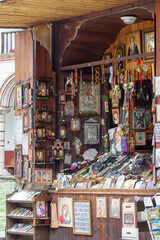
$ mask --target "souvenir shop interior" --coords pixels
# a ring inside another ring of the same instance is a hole
[[[21,191],[16,191],[7,196],[6,202],[7,206],[7,240],[23,239],[60,239],[65,240],[104,239],[155,240],[160,239],[160,214],[159,210],[160,200],[158,189],[160,182],[160,149],[158,144],[160,140],[160,107],[159,103],[160,89],[160,78],[156,73],[156,31],[155,2],[149,4],[139,5],[131,8],[124,7],[114,13],[114,10],[90,19],[80,19],[60,22],[38,27],[18,33],[16,37],[15,63],[16,67],[15,96],[15,166],[14,173],[16,180],[22,187]]]

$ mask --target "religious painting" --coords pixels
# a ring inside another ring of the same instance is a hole
[[[116,46],[114,50],[114,58],[119,58],[124,57],[124,49],[125,45],[119,44],[121,45]],[[115,63],[114,64],[115,71],[119,70],[124,69],[124,62],[122,61]]]
[[[61,138],[66,138],[66,127],[64,126],[60,126],[59,129],[59,134]]]
[[[107,218],[107,204],[106,197],[96,197],[96,217],[99,218]]]
[[[14,176],[17,177],[22,177],[22,161],[23,163],[22,154],[22,147],[15,147],[14,158]]]
[[[70,142],[64,142],[64,149],[66,150],[70,150]]]
[[[146,29],[142,31],[142,35],[143,49],[143,53],[147,53],[154,52],[155,48],[154,33],[154,29],[152,28],[150,29]],[[145,62],[149,62],[154,61],[154,57],[147,57],[145,60]]]
[[[29,89],[29,104],[30,106],[33,102],[33,89]]]
[[[156,167],[160,167],[160,148],[158,148],[157,147],[156,152],[155,165]]]
[[[43,122],[47,122],[48,120],[48,112],[46,111],[42,111],[41,114],[41,121]]]
[[[15,99],[15,103],[16,109],[22,109],[22,86],[21,85],[17,85],[16,88],[15,95],[16,95]]]
[[[26,83],[24,84],[23,85],[23,108],[28,108],[29,106],[29,91],[30,83]]]
[[[135,135],[135,140],[136,146],[142,146],[146,145],[146,133],[144,132],[136,132]]]
[[[58,198],[58,218],[59,226],[64,227],[73,227],[72,212],[73,212],[72,209],[72,198],[68,198],[64,197],[66,198]]]
[[[23,129],[24,131],[28,131],[29,125],[29,121],[27,120],[29,120],[28,116],[28,112],[26,112],[28,111],[24,112],[23,117]]]
[[[119,106],[119,98],[118,97],[116,98],[113,97],[111,100],[112,102],[112,108],[118,108]]]
[[[35,169],[34,172],[34,183],[37,184],[43,184],[52,185],[52,179],[53,181],[52,176],[52,169],[46,168],[38,168],[40,169]]]
[[[48,92],[47,83],[42,81],[39,82],[38,80],[37,86],[36,93],[37,91],[37,96],[40,97],[44,97],[48,96]]]
[[[45,128],[37,128],[36,131],[36,137],[40,139],[41,138],[45,138]]]
[[[52,127],[47,127],[46,132],[46,136],[49,138],[54,138],[55,134],[54,129],[53,131]]]
[[[74,148],[76,155],[80,155],[82,146],[82,141],[78,138],[76,138],[73,143]]]
[[[46,216],[46,208],[45,201],[36,201],[36,217],[38,218],[42,218]]]
[[[114,198],[110,197],[110,218],[115,218],[120,219],[120,198]]]
[[[71,131],[80,131],[80,119],[78,118],[74,118],[76,119],[71,119]]]
[[[84,144],[89,144],[93,145],[96,144],[100,144],[100,125],[99,121],[92,118],[89,119],[84,122]]]
[[[66,100],[66,91],[63,89],[62,88],[59,92],[59,104],[65,104]]]
[[[23,179],[26,181],[28,181],[29,167],[29,162],[30,164],[28,157],[25,156],[24,158],[23,165]]]
[[[28,111],[28,129],[31,129],[33,126],[33,108],[29,108]]]
[[[146,123],[145,118],[145,109],[140,109],[136,108],[134,109],[133,110],[133,129],[137,130],[141,130],[146,128],[145,121]]]
[[[67,165],[71,165],[72,163],[72,154],[70,154],[66,153],[65,155],[64,164]]]
[[[112,109],[112,114],[113,124],[119,124],[120,123],[119,114],[119,109]]]
[[[100,114],[100,85],[97,86],[97,85],[94,86],[94,90],[93,92],[93,87],[91,83],[92,82],[86,81],[82,84],[82,89],[80,86],[79,93],[79,113],[82,114],[90,115],[95,114]]]
[[[126,47],[125,45],[126,49],[126,56],[131,56],[136,54],[140,54],[141,52],[141,44],[140,35],[140,31],[134,31],[136,32],[131,32],[126,34]]]
[[[66,101],[64,109],[64,115],[67,116],[74,116],[75,112],[75,107],[73,101]]]
[[[45,150],[43,149],[36,149],[35,152],[35,159],[36,163],[40,163],[41,164],[45,163]]]

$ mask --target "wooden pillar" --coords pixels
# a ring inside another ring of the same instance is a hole
[[[159,38],[160,34],[160,1],[158,0],[156,0],[156,76],[159,76],[160,74],[160,36]]]

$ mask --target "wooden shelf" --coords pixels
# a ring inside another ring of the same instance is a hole
[[[21,200],[11,200],[7,199],[6,201],[10,203],[19,203],[19,204],[23,203],[28,204],[32,204],[33,203],[31,199],[31,201],[23,200],[25,201]]]
[[[17,235],[21,235],[33,237],[33,234],[35,233],[25,232],[21,232],[11,231],[7,230],[7,233],[10,234]]]
[[[7,217],[11,219],[20,219],[29,220],[33,220],[33,217],[21,216],[9,215],[8,213]]]

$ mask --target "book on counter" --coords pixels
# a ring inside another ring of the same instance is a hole
[[[9,212],[9,215],[14,216],[22,216],[33,217],[33,211],[29,210],[31,209],[16,207],[18,208],[14,209],[10,214]]]
[[[15,192],[12,196],[7,199],[10,200],[14,200],[23,201],[27,201],[25,200],[31,201],[34,196],[35,198],[35,196],[40,194],[40,192],[32,191],[28,191],[22,190],[24,191]]]

